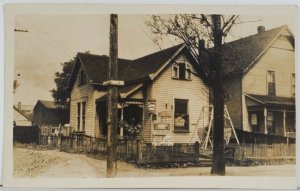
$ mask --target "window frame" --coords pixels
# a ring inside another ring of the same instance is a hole
[[[275,71],[268,70],[267,73],[267,95],[272,96],[276,96],[276,78]]]
[[[85,131],[86,123],[86,101],[80,101],[82,102],[77,102],[77,131],[81,131],[83,132]]]
[[[177,62],[172,65],[172,73],[171,75],[172,79],[181,80],[192,80],[192,68],[191,64],[185,62],[181,62],[177,63]],[[180,65],[184,65],[184,72],[180,71],[182,70]],[[181,74],[184,73],[184,78],[181,78]],[[176,68],[176,73],[175,71]]]
[[[190,124],[189,107],[189,99],[174,98],[174,116],[173,120],[174,124],[174,132],[177,133],[189,133],[190,131]],[[186,104],[186,113],[176,113],[176,103],[179,103],[177,102],[181,102]],[[176,121],[175,121],[177,117],[176,116],[180,117],[178,116],[183,115],[185,121],[183,122],[185,123],[184,126],[176,126]]]
[[[79,86],[83,85],[87,83],[87,77],[84,70],[82,68],[79,72],[78,79],[78,86]]]
[[[296,90],[296,78],[295,73],[292,73],[291,76],[291,97],[295,98]]]

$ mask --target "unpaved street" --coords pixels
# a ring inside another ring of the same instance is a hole
[[[57,151],[59,150],[43,150],[39,151],[35,150],[20,148],[14,148],[14,177],[34,177],[57,178],[95,178],[106,177],[106,161],[88,157],[82,154],[73,154]],[[117,175],[119,177],[143,177],[166,176],[206,176],[210,175],[210,167],[173,168],[153,169],[144,169],[135,167],[134,165],[119,161]],[[226,175],[233,176],[296,176],[296,165],[271,165],[269,166],[236,167],[226,167]]]

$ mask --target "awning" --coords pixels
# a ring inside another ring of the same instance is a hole
[[[266,107],[268,108],[272,107],[281,108],[294,109],[295,107],[295,98],[291,98],[274,96],[270,96],[250,94],[245,94],[246,98],[251,100],[251,105],[249,101],[249,105],[247,102],[248,109],[250,107],[257,108],[260,106]],[[253,101],[257,104],[252,104],[253,102]]]

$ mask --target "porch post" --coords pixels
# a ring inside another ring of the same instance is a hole
[[[283,124],[284,136],[286,136],[286,111],[284,108],[283,113]]]
[[[264,133],[267,134],[268,133],[267,128],[267,110],[265,106],[264,108],[264,126],[265,130],[264,128]]]
[[[123,116],[124,118],[123,114],[124,116],[124,105],[122,102],[121,107],[121,113],[120,120],[123,121]],[[122,139],[124,134],[123,131],[123,127],[121,127],[120,130],[120,138]]]

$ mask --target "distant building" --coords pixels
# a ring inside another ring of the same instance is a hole
[[[33,110],[34,106],[32,105],[27,105],[23,104],[20,102],[19,102],[15,105],[13,106],[15,107],[24,114],[28,117],[29,117],[32,122],[33,114]]]
[[[57,131],[59,126],[66,124],[69,120],[69,111],[64,109],[58,108],[53,101],[38,100],[33,110],[33,125],[37,125],[40,127],[42,136],[43,135],[49,135],[56,132]]]
[[[16,126],[31,126],[32,124],[30,117],[27,115],[22,111],[17,108],[18,107],[13,106],[13,124],[14,128]]]

